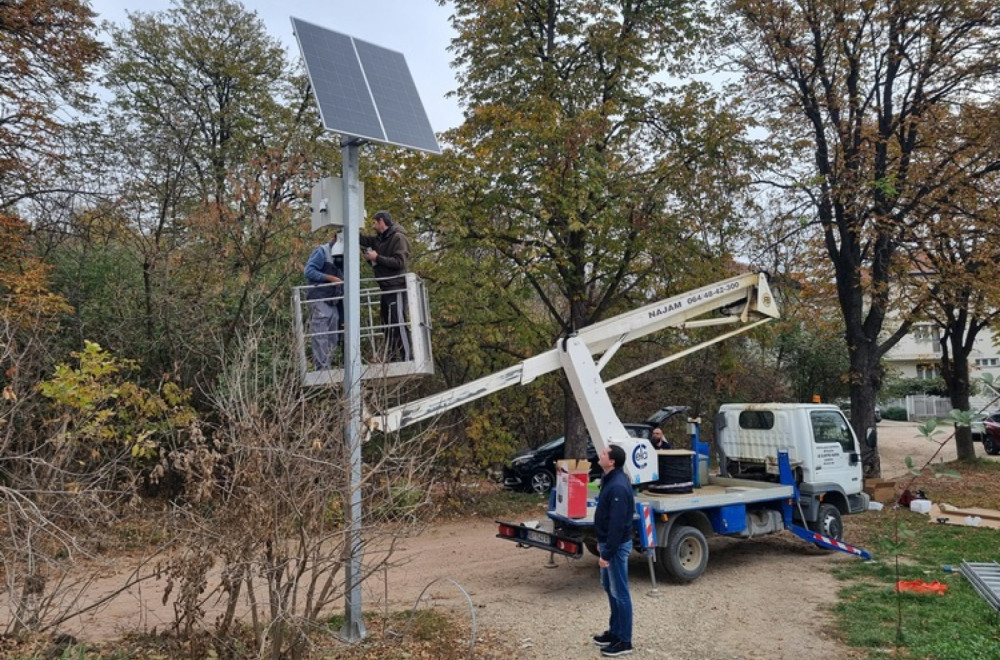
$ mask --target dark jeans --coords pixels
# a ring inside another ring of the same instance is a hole
[[[608,595],[610,609],[609,632],[619,640],[630,643],[632,639],[633,614],[628,582],[628,559],[632,549],[632,540],[620,544],[617,550],[610,560],[608,568],[601,568],[600,573],[602,586]],[[599,551],[603,553],[604,544],[599,544]]]
[[[411,347],[407,323],[407,295],[405,290],[397,290],[382,292],[380,300],[380,316],[387,340],[386,348],[388,361],[408,361],[412,360]]]

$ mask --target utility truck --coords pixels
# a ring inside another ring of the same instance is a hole
[[[709,558],[708,536],[716,535],[748,539],[787,530],[808,543],[870,559],[870,553],[843,541],[842,515],[867,511],[870,498],[863,491],[859,445],[843,413],[834,405],[771,403],[767,404],[725,404],[717,415],[715,423],[724,472],[708,475],[709,445],[700,439],[700,419],[690,419],[687,425],[693,451],[658,452],[658,458],[678,458],[689,463],[690,487],[683,492],[670,492],[677,478],[642,483],[637,486],[634,548],[650,556],[651,572],[681,584],[696,579],[706,570]],[[589,491],[585,515],[571,518],[556,503],[556,492],[551,496],[547,522],[515,523],[499,521],[498,538],[578,559],[585,549],[597,555],[593,518],[596,491]]]
[[[369,416],[368,429],[392,432],[511,386],[528,384],[543,374],[563,370],[598,453],[612,443],[622,446],[627,456],[625,469],[637,493],[636,547],[647,550],[661,572],[682,582],[697,578],[709,560],[705,535],[714,533],[749,537],[788,529],[814,544],[867,557],[867,553],[841,542],[840,515],[867,509],[867,495],[863,494],[858,443],[842,415],[833,419],[834,406],[779,405],[747,406],[743,409],[724,407],[716,424],[725,458],[723,465],[737,474],[708,477],[709,446],[700,440],[699,420],[689,420],[692,452],[660,456],[647,439],[631,437],[618,417],[608,394],[609,387],[780,317],[764,273],[747,273],[677,295],[586,327],[558,341],[555,348],[470,383]],[[566,516],[556,505],[556,491],[545,524],[517,524],[500,522],[499,537],[559,554],[580,558],[583,547],[596,551],[591,505],[581,517]],[[600,373],[624,343],[670,328],[686,330],[735,326],[684,350],[605,382]],[[691,494],[671,494],[660,473],[664,459],[690,463]],[[831,422],[846,434],[834,446],[819,439]],[[777,420],[771,428],[764,427],[770,415]],[[836,475],[832,464],[848,464]]]

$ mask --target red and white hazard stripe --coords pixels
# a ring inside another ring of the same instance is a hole
[[[821,541],[842,551],[857,555],[863,555],[862,551],[855,547],[832,538],[826,537],[817,533],[813,533],[814,540]]]
[[[647,549],[651,549],[656,547],[655,527],[653,522],[652,513],[652,508],[647,504],[641,502],[637,504],[642,525],[642,537],[643,547]]]

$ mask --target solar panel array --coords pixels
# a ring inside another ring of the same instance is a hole
[[[441,153],[403,54],[292,17],[292,23],[324,125],[327,129],[341,134],[433,153]]]

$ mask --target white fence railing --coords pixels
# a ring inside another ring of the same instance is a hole
[[[946,397],[927,395],[909,395],[904,399],[896,399],[882,403],[883,412],[886,408],[895,407],[904,408],[907,413],[907,420],[912,421],[922,421],[933,417],[940,418],[947,417],[952,409],[951,401]],[[970,397],[970,409],[975,412],[1000,409],[1000,404],[992,402],[992,397]]]

